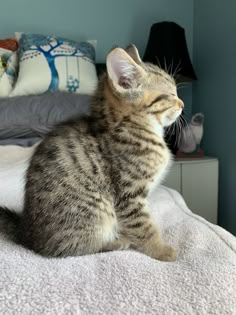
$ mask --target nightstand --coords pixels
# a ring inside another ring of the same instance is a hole
[[[212,223],[217,224],[218,200],[218,160],[215,158],[205,157],[198,159],[176,159],[173,164],[166,178],[162,184],[166,186],[177,190],[183,197],[190,210],[206,219]]]

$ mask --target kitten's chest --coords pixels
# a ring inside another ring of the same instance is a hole
[[[146,182],[147,184],[154,185],[158,184],[162,180],[166,173],[171,163],[171,154],[164,141],[159,139],[156,141],[144,141],[140,139],[139,142],[136,138],[136,142],[130,142],[127,139],[127,143],[123,143],[122,145],[118,144],[116,148],[119,153],[118,155],[119,157],[115,159],[117,163],[116,162],[117,172],[121,173],[121,178],[128,182],[137,182],[142,183]]]
[[[108,149],[112,154],[112,161],[109,165],[111,172],[112,182],[118,187],[127,187],[127,189],[133,189],[133,187],[145,187],[150,188],[161,182],[169,167],[171,159],[171,154],[162,136],[150,131],[150,130],[143,128],[139,128],[135,126],[128,128],[126,127],[115,130],[109,136],[109,141],[102,140],[110,144]],[[106,146],[104,146],[104,150],[106,150]]]
[[[162,153],[162,158],[160,162],[160,159],[157,159],[157,162],[155,166],[154,165],[155,173],[152,179],[149,184],[149,187],[150,191],[163,181],[167,174],[172,164],[172,157],[170,152],[168,148],[166,147],[164,151]]]
[[[155,153],[146,156],[146,160],[148,164],[147,167],[149,168],[153,175],[150,179],[150,188],[159,184],[164,178],[168,171],[170,167],[172,162],[171,158],[171,154],[168,148],[165,143],[162,143],[162,145],[156,149]]]

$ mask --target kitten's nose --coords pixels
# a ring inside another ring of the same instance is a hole
[[[182,100],[181,99],[177,99],[176,103],[179,108],[182,109],[184,108],[184,104]]]

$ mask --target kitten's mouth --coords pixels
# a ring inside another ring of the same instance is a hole
[[[167,118],[170,120],[175,120],[181,115],[182,111],[182,109],[179,109],[175,110],[171,113],[167,115]]]

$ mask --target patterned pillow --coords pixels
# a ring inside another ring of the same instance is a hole
[[[40,94],[48,91],[57,91],[57,90],[77,93],[82,94],[92,94],[95,90],[97,83],[97,78],[95,64],[95,48],[90,42],[77,42],[59,37],[34,34],[28,34],[22,33],[19,40],[19,72],[16,84],[10,95],[15,96],[19,95]]]
[[[10,39],[0,40],[0,96],[3,97],[8,96],[9,94],[12,89],[13,84],[14,84],[17,73],[17,63],[18,65],[17,59],[17,55],[16,51],[18,47],[17,41],[14,39],[8,38]]]

